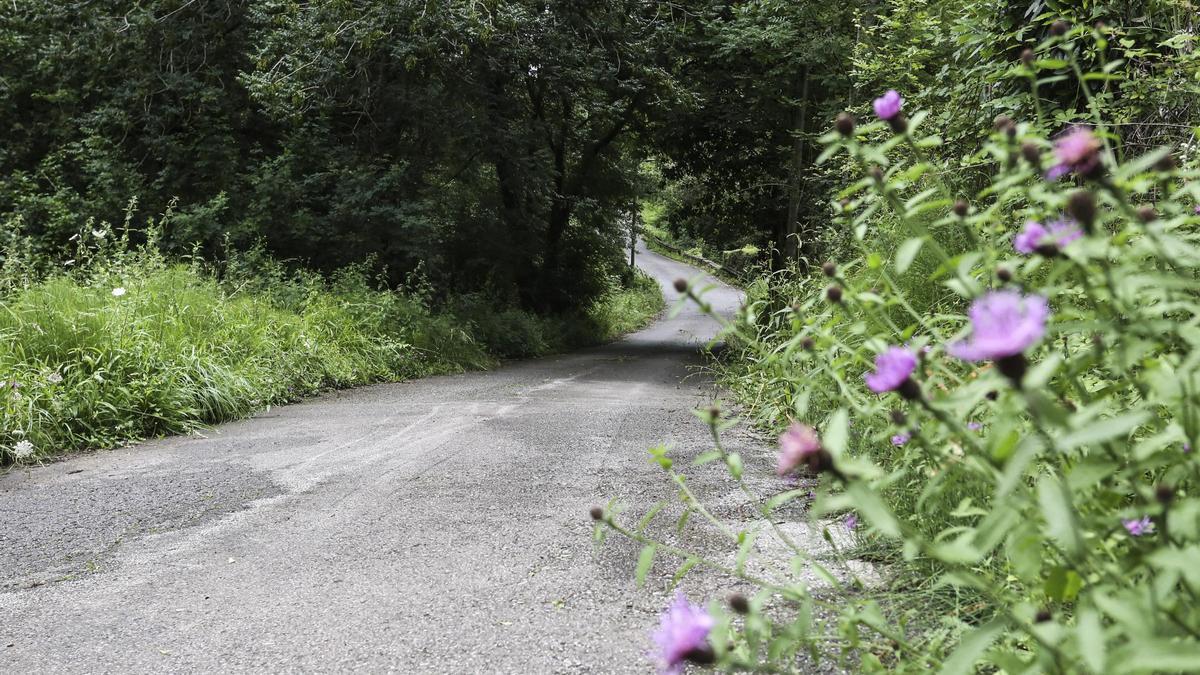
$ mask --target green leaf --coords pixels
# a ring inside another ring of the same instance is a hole
[[[739,453],[730,453],[726,458],[726,463],[729,469],[731,476],[736,480],[741,480],[743,473],[743,463]]]
[[[656,551],[656,545],[647,545],[641,550],[636,570],[636,582],[639,587],[643,585],[647,574],[653,563]]]
[[[845,454],[848,448],[848,412],[844,409],[839,409],[832,414],[827,421],[822,436],[822,444],[835,458]]]
[[[766,502],[765,509],[766,513],[772,513],[774,510],[800,496],[807,495],[809,490],[807,488],[792,490],[773,496]]]
[[[855,482],[849,486],[847,491],[859,512],[866,518],[869,523],[887,537],[900,537],[900,529],[899,524],[890,510],[879,495],[862,482]]]
[[[757,537],[757,533],[752,531],[742,531],[738,533],[739,547],[736,557],[735,569],[740,573],[743,571],[745,562],[753,548],[754,543]]]
[[[1038,498],[1047,526],[1048,534],[1060,544],[1069,555],[1076,555],[1082,549],[1082,543],[1078,529],[1074,510],[1071,505],[1070,496],[1064,485],[1051,475],[1044,475],[1038,484]]]
[[[1106,658],[1106,644],[1099,614],[1093,607],[1083,607],[1077,611],[1076,618],[1078,640],[1080,653],[1091,671],[1097,673],[1105,672]]]
[[[944,675],[959,675],[965,673],[971,673],[976,671],[975,664],[1006,626],[1002,620],[996,619],[972,631],[963,637],[958,646],[948,659],[943,662],[942,670],[938,671]]]
[[[660,501],[653,506],[638,523],[637,528],[637,532],[643,532],[657,514],[667,505],[667,501]]]
[[[900,246],[897,252],[895,263],[895,269],[897,274],[903,275],[911,266],[925,242],[925,237],[915,237],[907,240]]]
[[[1064,567],[1055,567],[1050,573],[1044,583],[1043,590],[1050,599],[1060,602],[1069,602],[1074,600],[1082,586],[1082,579],[1076,572]]]
[[[1195,672],[1197,665],[1200,661],[1200,642],[1193,640],[1175,642],[1162,639],[1142,639],[1131,642],[1113,656],[1113,668],[1108,672],[1133,673],[1178,672]]]
[[[1099,444],[1113,439],[1126,437],[1132,431],[1146,422],[1150,417],[1150,413],[1145,411],[1135,411],[1126,413],[1110,418],[1091,422],[1085,427],[1060,437],[1056,442],[1057,449],[1065,452],[1079,447]]]

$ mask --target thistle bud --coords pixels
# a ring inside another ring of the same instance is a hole
[[[843,299],[843,292],[842,288],[836,285],[832,285],[827,288],[826,293],[828,300],[835,303],[841,303]]]
[[[604,516],[604,512],[602,508],[598,506],[595,506],[590,509],[590,514],[591,518],[595,521],[599,521],[603,520]]]
[[[1067,212],[1089,232],[1093,232],[1096,216],[1096,204],[1094,196],[1090,192],[1081,190],[1074,193],[1068,198]]]
[[[1022,157],[1030,164],[1035,167],[1040,167],[1041,163],[1041,150],[1036,143],[1029,141],[1022,143],[1020,149]]]
[[[911,378],[907,378],[894,390],[903,398],[910,401],[919,401],[923,399],[923,394],[919,384]]]
[[[808,351],[812,351],[815,347],[815,340],[811,337],[806,337],[801,340],[800,345],[803,350]]]
[[[1028,369],[1028,362],[1023,354],[1018,354],[997,359],[995,363],[997,370],[1003,375],[1008,378],[1015,388],[1021,389],[1023,379]]]
[[[953,209],[954,214],[960,218],[963,218],[967,216],[970,208],[968,202],[960,199],[955,202]]]
[[[742,615],[749,614],[751,608],[748,599],[743,595],[739,593],[732,593],[728,598],[728,604],[732,610]]]
[[[1053,36],[1060,37],[1066,34],[1070,28],[1070,24],[1064,20],[1061,19],[1054,22],[1051,26],[1050,31]]]
[[[1150,223],[1157,219],[1158,215],[1156,211],[1152,206],[1146,205],[1137,208],[1137,217],[1144,223]]]
[[[1033,50],[1029,48],[1027,48],[1022,51],[1020,58],[1021,62],[1026,66],[1031,66],[1036,59],[1036,56]]]
[[[835,264],[830,261],[828,261],[823,264],[821,269],[826,276],[831,278],[835,276],[837,272],[837,268]]]
[[[688,283],[685,279],[681,278],[677,278],[674,282],[674,287],[677,292],[681,293],[685,293],[688,289]]]
[[[838,132],[843,136],[849,137],[854,133],[856,125],[855,119],[848,112],[843,112],[838,114],[835,120],[835,126]]]
[[[1012,118],[1005,114],[1001,114],[994,118],[994,127],[997,131],[1006,132],[1010,127],[1014,127],[1015,124]]]
[[[1057,257],[1060,252],[1059,246],[1052,242],[1048,242],[1036,246],[1035,251],[1041,256],[1049,259]]]
[[[870,175],[872,179],[881,184],[884,180],[884,173],[881,167],[877,166],[872,166],[870,170]]]
[[[1008,268],[1004,267],[999,267],[996,271],[996,275],[997,279],[1003,283],[1007,283],[1011,281],[1013,277],[1011,272]]]
[[[1178,168],[1177,160],[1175,158],[1173,154],[1167,154],[1158,161],[1155,166],[1160,172],[1172,172]]]
[[[1171,503],[1175,497],[1175,490],[1170,485],[1160,484],[1156,489],[1155,495],[1157,500],[1164,505]]]
[[[891,420],[896,426],[902,427],[907,424],[907,417],[904,412],[898,409],[893,409],[890,414]]]
[[[1044,623],[1049,622],[1052,618],[1052,613],[1047,609],[1042,609],[1037,612],[1035,619],[1035,623]]]

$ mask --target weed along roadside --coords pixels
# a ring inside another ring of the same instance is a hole
[[[0,496],[0,670],[19,672],[309,672],[1149,674],[1200,673],[1199,359],[1200,125],[1195,8],[1190,0],[857,0],[688,0],[360,2],[25,0],[6,4],[0,34]]]
[[[5,413],[0,438],[5,464],[34,464],[70,451],[103,449],[147,438],[190,432],[333,389],[494,367],[501,359],[539,356],[608,341],[646,325],[664,304],[657,284],[638,272],[627,289],[616,283],[580,314],[542,318],[516,310],[497,311],[478,298],[459,298],[435,304],[418,290],[381,288],[364,266],[346,268],[330,276],[294,272],[261,252],[233,253],[219,264],[194,259],[185,266],[160,255],[156,244],[135,245],[104,227],[81,232],[78,258],[87,260],[66,273],[7,277],[5,311],[0,317],[0,371],[7,375],[0,391]]]

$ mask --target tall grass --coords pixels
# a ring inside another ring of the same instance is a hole
[[[46,261],[32,261],[14,247],[7,252],[0,285],[0,462],[27,461],[75,450],[110,447],[143,438],[187,432],[331,389],[489,367],[502,358],[537,355],[612,338],[650,321],[664,302],[655,284],[642,277],[628,290],[616,284],[610,293],[577,316],[550,319],[489,305],[485,299],[453,304],[457,311],[437,310],[418,285],[406,290],[387,290],[371,279],[367,264],[349,268],[329,277],[290,268],[259,252],[235,254],[217,264],[164,258],[154,246],[136,246],[103,230],[87,230],[73,263],[62,271],[45,273]]]

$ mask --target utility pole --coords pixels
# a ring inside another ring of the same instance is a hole
[[[637,225],[639,212],[635,201],[630,217],[630,268],[635,267],[636,246],[638,229]]]

